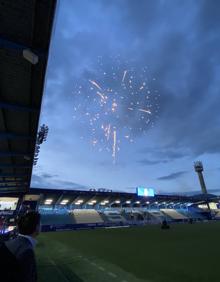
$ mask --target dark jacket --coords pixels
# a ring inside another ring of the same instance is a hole
[[[18,236],[18,237],[12,240],[7,241],[5,244],[6,246],[9,250],[16,258],[18,262],[20,268],[22,280],[22,282],[36,282],[37,280],[37,276],[36,263],[35,256],[32,244],[31,243],[28,238],[22,237],[23,236]]]

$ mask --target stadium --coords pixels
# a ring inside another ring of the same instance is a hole
[[[189,171],[194,170],[192,176],[197,186],[193,188],[197,193],[188,191],[164,192],[138,185],[131,190],[119,188],[115,189],[110,185],[95,185],[85,186],[65,180],[57,180],[56,172],[37,174],[45,160],[51,158],[51,162],[59,171],[59,152],[66,149],[58,145],[64,134],[58,138],[51,128],[42,121],[42,107],[44,100],[53,109],[53,103],[49,103],[52,98],[45,98],[45,89],[47,82],[48,61],[52,51],[51,43],[58,25],[60,16],[57,11],[62,10],[62,1],[33,1],[27,2],[20,0],[14,2],[0,0],[0,88],[1,92],[0,105],[1,116],[0,123],[0,241],[6,242],[18,236],[17,218],[31,211],[38,211],[41,216],[41,233],[37,240],[36,255],[38,274],[38,281],[99,282],[148,282],[194,282],[219,281],[219,267],[220,197],[217,190],[205,186],[203,162],[196,160],[190,164]],[[106,156],[110,151],[111,164],[107,166],[107,172],[103,179],[107,181],[107,174],[122,169],[117,163],[117,155],[121,154],[118,146],[125,141],[118,140],[120,131],[115,122],[114,126],[100,126],[106,138],[99,143],[105,144]],[[89,80],[89,90],[96,88],[100,91],[96,93],[101,98],[100,107],[105,107],[108,99],[101,93],[102,89],[94,80]],[[50,137],[50,129],[56,138],[56,147],[52,148],[53,155],[46,155],[51,149],[45,145]],[[160,181],[187,175],[186,170],[166,176],[156,178]],[[153,115],[153,108],[158,109],[158,105],[154,103],[151,110],[140,108],[137,113]],[[114,98],[110,110],[112,121],[118,106],[118,101]],[[124,70],[120,86],[124,86],[128,70]],[[98,140],[94,138],[91,143],[95,151]],[[65,160],[64,172],[71,165]],[[91,160],[89,150],[85,153],[88,157],[88,164]],[[116,172],[115,183],[120,182],[120,178]],[[103,152],[101,146],[93,156]],[[133,112],[135,107],[129,105],[128,111]],[[91,183],[96,176],[95,172],[90,178]],[[77,148],[73,147],[77,162]],[[80,144],[84,144],[83,138],[80,134]],[[151,160],[149,165],[154,165],[157,161]],[[48,182],[54,177],[56,184]],[[167,164],[169,159],[158,161]],[[72,174],[77,167],[70,168]],[[146,179],[152,179],[149,172]],[[93,123],[100,118],[96,115]],[[138,89],[142,91],[145,83]],[[67,154],[72,154],[67,147]],[[103,167],[107,160],[102,160]],[[129,173],[122,178],[129,178]],[[93,166],[96,171],[95,158]],[[141,133],[145,134],[146,127]],[[125,135],[126,140],[131,136]],[[135,142],[130,138],[129,143]],[[79,123],[79,128],[84,125]]]

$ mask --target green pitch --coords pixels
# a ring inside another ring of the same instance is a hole
[[[143,281],[162,282],[215,282],[220,281],[220,222],[212,222],[214,223],[186,224],[178,224],[172,225],[170,230],[161,230],[159,226],[151,226],[132,228],[110,229],[75,231],[64,232],[44,233],[40,235],[37,250],[36,248],[40,282],[66,282],[70,281],[75,282],[111,282],[139,282]]]

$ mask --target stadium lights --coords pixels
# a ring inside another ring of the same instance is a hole
[[[122,202],[120,200],[116,200],[115,202],[116,204],[120,204]]]
[[[132,201],[128,200],[127,199],[126,204],[130,204],[131,202]]]
[[[140,201],[136,201],[136,204],[140,204]]]
[[[52,199],[47,199],[44,201],[52,202],[54,200]]]
[[[108,200],[103,201],[107,204],[108,202],[109,204],[109,200]]]
[[[23,52],[23,57],[32,64],[34,64],[34,65],[38,63],[39,59],[39,57],[29,49],[24,49]]]
[[[47,205],[50,205],[53,201],[53,199],[46,199],[44,203]]]
[[[94,203],[92,202],[88,202],[88,205],[94,205]]]
[[[80,199],[78,200],[73,204],[77,205],[81,205],[84,201],[85,200]]]
[[[147,200],[146,204],[150,204],[149,200],[148,202]]]
[[[156,204],[158,204],[157,200],[155,203]]]
[[[107,204],[104,202],[99,203],[102,205],[103,205]]]
[[[62,200],[60,204],[63,205],[67,204],[69,201],[68,199],[64,199],[66,200]]]
[[[95,204],[97,201],[95,200],[90,201]]]
[[[37,165],[38,159],[39,159],[40,145],[44,142],[46,141],[49,129],[44,123],[42,126],[40,126],[39,132],[37,134],[37,138],[35,148],[34,156],[33,165]]]

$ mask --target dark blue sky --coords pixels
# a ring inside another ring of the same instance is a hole
[[[41,122],[49,126],[48,141],[42,145],[38,164],[33,171],[32,186],[37,187],[80,189],[103,187],[131,192],[140,185],[154,189],[158,192],[186,192],[199,190],[198,180],[193,169],[193,161],[203,160],[206,180],[208,189],[219,189],[220,158],[220,77],[220,32],[219,1],[182,1],[116,0],[108,1],[88,0],[72,1],[59,1],[52,39],[44,95]],[[109,137],[106,130],[111,125]],[[115,141],[115,158],[113,150]]]

